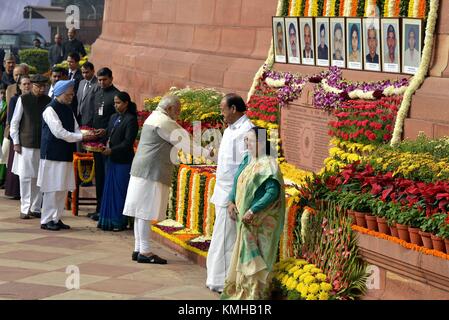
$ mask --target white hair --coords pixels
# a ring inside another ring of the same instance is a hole
[[[165,110],[169,107],[171,106],[175,106],[180,105],[180,101],[178,97],[174,95],[165,95],[161,100],[158,105],[160,108]]]

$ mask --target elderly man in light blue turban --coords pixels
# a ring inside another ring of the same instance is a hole
[[[76,142],[81,141],[88,141],[96,139],[96,136],[88,135],[83,136],[80,130],[70,106],[72,100],[74,95],[74,80],[58,81],[54,88],[54,93],[55,97],[46,108],[42,115],[43,121],[38,180],[37,183],[43,193],[43,200],[41,220],[41,228],[45,230],[57,231],[61,229],[69,229],[70,227],[62,222],[61,217],[64,212],[65,199],[67,192],[75,190],[75,181],[73,173],[73,153],[76,149]]]

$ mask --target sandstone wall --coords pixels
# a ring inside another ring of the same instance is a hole
[[[106,65],[113,69],[116,86],[129,92],[140,106],[145,97],[150,97],[164,92],[172,86],[204,86],[215,87],[226,92],[235,91],[243,95],[249,90],[254,74],[266,58],[271,39],[271,16],[275,14],[277,0],[106,0],[102,35],[93,46],[92,59],[97,69]],[[432,137],[436,137],[449,134],[449,1],[442,0],[433,60],[430,76],[414,97],[409,119],[405,123],[405,137],[414,138],[420,130]],[[375,80],[398,77],[391,74],[368,72],[358,72],[345,70],[343,75],[350,80]],[[323,69],[315,67],[283,65],[275,65],[276,69],[305,73],[312,73]]]
[[[250,87],[254,75],[266,58],[271,39],[271,16],[275,14],[277,0],[106,0],[102,35],[93,46],[92,60],[97,69],[108,65],[113,71],[116,85],[121,89],[128,91],[137,102],[142,102],[144,97],[150,97],[164,92],[172,86],[208,86],[218,88],[227,92],[234,91],[244,94]]]

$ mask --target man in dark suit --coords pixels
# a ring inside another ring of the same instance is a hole
[[[63,60],[63,56],[62,37],[60,34],[56,34],[54,39],[55,43],[55,44],[50,47],[48,54],[48,58],[50,65],[50,67],[52,67],[56,64],[60,64]]]
[[[68,39],[67,41],[63,43],[63,53],[64,59],[67,59],[69,53],[74,52],[78,53],[81,57],[82,57],[86,56],[86,52],[83,44],[80,40],[76,39],[76,28],[72,28],[68,30]]]
[[[112,71],[108,68],[103,68],[97,71],[98,90],[95,93],[94,103],[95,107],[93,119],[93,128],[102,130],[103,136],[108,126],[111,116],[116,113],[114,99],[115,95],[120,91],[112,84],[113,80]],[[102,196],[104,186],[105,174],[104,155],[99,152],[93,152],[95,162],[95,180],[97,205],[96,212],[88,214],[88,216],[97,221],[99,218]],[[106,143],[106,139],[103,139],[102,143]]]
[[[78,91],[80,81],[84,79],[83,78],[79,65],[80,57],[78,53],[74,52],[68,54],[67,61],[69,66],[68,71],[68,80],[74,80],[75,82],[74,92]],[[78,104],[77,97],[75,96],[72,101],[71,106],[73,112],[76,116],[77,112]]]
[[[77,117],[78,121],[81,126],[87,126],[92,127],[95,110],[95,94],[98,89],[97,80],[95,73],[94,64],[87,62],[81,67],[81,71],[84,78],[80,83],[77,93],[78,106],[77,113]]]

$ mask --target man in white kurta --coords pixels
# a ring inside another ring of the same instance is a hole
[[[51,99],[45,94],[47,78],[40,75],[36,75],[30,78],[33,85],[30,93],[22,95],[17,102],[11,122],[10,129],[10,135],[13,141],[15,154],[14,161],[12,167],[12,172],[19,176],[21,201],[21,208],[20,217],[28,220],[31,216],[40,217],[42,199],[42,195],[36,183],[38,174],[41,132],[41,117],[44,109]]]
[[[221,142],[218,154],[218,158],[215,189],[210,201],[215,205],[215,220],[211,243],[208,251],[207,262],[207,275],[206,286],[213,291],[222,292],[226,276],[227,276],[236,235],[236,228],[235,221],[231,219],[227,212],[227,207],[230,193],[233,185],[234,177],[242,160],[245,151],[244,138],[246,133],[254,126],[250,120],[244,113],[246,110],[246,106],[242,98],[235,94],[228,94],[223,99],[220,106],[224,119],[227,123],[228,127],[224,132]]]
[[[55,84],[54,93],[55,99],[50,103],[42,114],[43,122],[41,150],[37,183],[43,193],[43,200],[41,222],[41,228],[46,230],[55,231],[62,229],[69,229],[70,227],[62,222],[61,218],[64,212],[65,200],[68,191],[73,191],[75,188],[75,180],[73,172],[73,153],[76,149],[76,142],[84,140],[92,140],[93,136],[83,137],[70,106],[74,93],[74,80],[61,81]]]
[[[181,149],[187,153],[191,153],[191,138],[187,131],[180,126],[176,121],[179,117],[181,105],[178,96],[168,95],[163,97],[155,111],[148,117],[144,123],[138,148],[132,164],[131,173],[123,215],[134,217],[135,250],[132,254],[132,260],[142,263],[164,264],[168,262],[151,252],[150,243],[150,220],[164,220],[166,212],[173,168],[177,160],[177,152]],[[206,150],[198,146],[204,156],[208,154]]]

